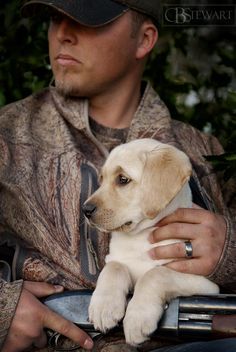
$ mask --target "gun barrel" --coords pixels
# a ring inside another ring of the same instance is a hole
[[[178,336],[192,336],[197,335],[202,337],[205,336],[209,336],[210,333],[211,335],[212,329],[212,324],[211,322],[207,322],[187,321],[180,321],[179,324],[179,331]]]
[[[196,296],[180,298],[179,301],[179,312],[187,312],[202,313],[206,312],[212,314],[225,314],[229,313],[231,314],[236,313],[236,295],[218,295],[214,296]]]

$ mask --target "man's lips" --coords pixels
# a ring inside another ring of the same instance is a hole
[[[56,60],[58,63],[59,64],[63,66],[68,66],[75,65],[79,63],[80,63],[80,61],[69,55],[63,54],[58,54],[60,55],[56,56]]]

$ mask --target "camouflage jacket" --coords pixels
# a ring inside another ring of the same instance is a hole
[[[46,281],[51,283],[63,285],[67,289],[93,288],[99,273],[104,263],[104,258],[107,253],[109,238],[103,234],[99,234],[93,229],[88,229],[81,212],[81,205],[97,186],[97,174],[108,153],[104,145],[95,138],[90,129],[88,115],[88,101],[76,98],[64,98],[54,88],[50,87],[30,97],[2,108],[0,112],[0,244],[10,246],[15,250],[12,271],[13,282],[7,283],[0,279],[0,347],[6,335],[20,294],[22,280]],[[150,85],[148,84],[128,132],[127,140],[150,137],[177,146],[188,154],[193,164],[194,176],[201,193],[211,210],[224,215],[227,222],[227,237],[221,258],[210,278],[228,290],[236,291],[236,263],[235,198],[235,188],[229,184],[223,184],[218,176],[214,174],[210,165],[202,155],[218,154],[222,153],[222,148],[214,137],[205,135],[188,125],[171,119],[168,110]],[[110,351],[108,342],[97,348],[97,350]],[[118,350],[131,351],[126,345],[119,345]]]

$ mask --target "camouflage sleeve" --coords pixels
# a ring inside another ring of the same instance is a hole
[[[233,215],[233,213],[229,212],[229,216],[225,216],[226,221],[227,225],[227,231],[225,245],[221,255],[221,257],[213,273],[208,278],[220,285],[224,290],[224,291],[236,293],[236,245],[235,247],[236,239],[236,224],[235,220],[236,216],[235,211]]]
[[[1,350],[8,332],[18,301],[21,293],[23,281],[21,280],[9,283],[4,281],[5,280],[0,279],[0,313],[1,311],[0,318],[0,350]]]
[[[214,271],[210,276],[210,279],[219,284],[223,289],[227,291],[236,292],[236,225],[236,180],[235,175],[228,180],[224,180],[223,174],[216,174],[219,183],[224,204],[223,205],[224,208],[223,213],[226,221],[227,227],[226,239],[224,248],[220,259],[217,266]],[[209,140],[211,145],[212,153],[214,155],[223,153],[223,149],[216,138],[212,137]]]
[[[0,269],[0,352],[2,347],[9,329],[18,301],[21,292],[23,281],[6,282],[4,279],[6,279]],[[7,155],[5,145],[1,136],[1,130],[0,133],[0,176],[8,160],[3,156]],[[0,223],[0,244],[4,241],[3,236],[3,229]],[[0,258],[2,263],[2,258]],[[1,128],[1,123],[0,125]],[[1,185],[1,180],[0,183]],[[1,122],[1,118],[0,121]]]

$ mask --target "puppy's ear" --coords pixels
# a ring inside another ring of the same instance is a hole
[[[177,194],[185,183],[190,177],[192,170],[191,164],[187,155],[174,147],[168,145],[167,147],[159,149],[146,153],[146,160],[144,163],[144,168],[141,186],[142,191],[141,200],[144,214],[149,218],[154,218],[160,211],[164,209]]]

